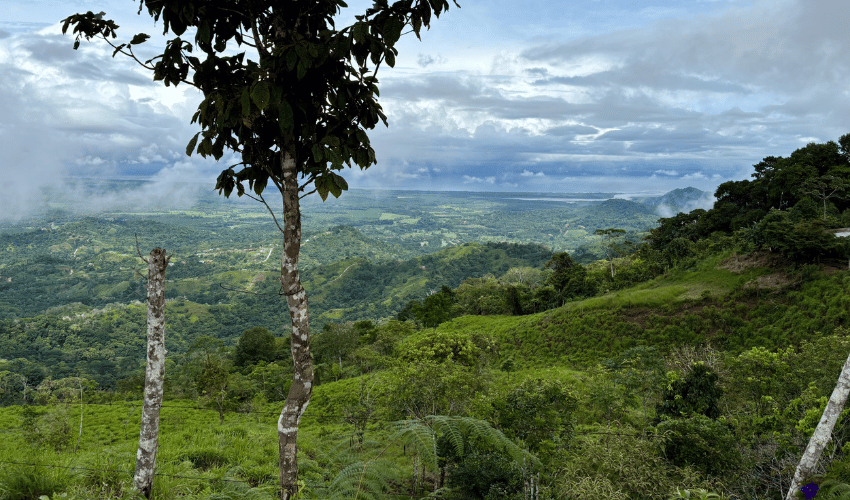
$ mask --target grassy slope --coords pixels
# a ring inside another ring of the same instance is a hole
[[[512,356],[516,368],[510,372],[494,371],[492,390],[513,385],[527,378],[557,378],[581,391],[585,366],[633,345],[648,344],[663,346],[709,341],[734,352],[758,341],[769,348],[799,341],[799,331],[811,335],[848,322],[846,301],[850,285],[850,276],[844,270],[778,291],[751,288],[747,285],[777,274],[766,266],[742,267],[736,272],[728,271],[728,254],[703,261],[693,270],[676,272],[629,289],[599,297],[570,303],[558,309],[523,317],[462,317],[439,326],[439,330],[488,332],[497,342],[501,361]],[[271,492],[275,478],[274,416],[279,404],[265,405],[266,415],[229,415],[225,427],[217,427],[215,412],[188,410],[164,410],[163,440],[160,472],[174,475],[241,478],[253,486],[265,483]],[[381,452],[377,442],[367,443],[361,452],[351,451],[351,427],[332,418],[341,414],[346,395],[357,393],[362,377],[317,386],[301,432],[303,477],[319,480],[347,460],[368,458]],[[123,431],[136,425],[139,412],[119,407],[86,407],[84,449],[77,456],[40,452],[27,458],[71,466],[131,469],[135,442],[134,433]],[[219,483],[164,477],[158,482],[162,498],[171,498],[179,490],[189,497],[201,498],[217,489],[240,487],[235,483]],[[0,460],[21,459],[19,450],[27,448],[14,431],[20,424],[20,408],[0,408],[0,432],[10,437]],[[94,487],[101,479],[93,473],[77,472],[64,483]],[[372,426],[368,436],[378,441],[386,434]],[[407,460],[397,449],[386,454],[392,460]],[[67,409],[71,422],[80,416],[73,405]],[[20,470],[6,466],[3,475]],[[801,318],[810,318],[810,324],[803,326]]]
[[[704,324],[713,304],[720,304],[733,292],[755,278],[770,273],[766,267],[755,267],[738,274],[716,266],[728,256],[722,255],[702,262],[696,270],[680,271],[627,289],[588,299],[568,303],[560,308],[526,316],[463,316],[438,327],[447,330],[488,332],[496,339],[502,359],[510,356],[519,367],[532,367],[542,363],[581,367],[615,355],[622,350],[641,344],[654,344],[668,347],[678,343],[703,341],[714,338],[719,329],[708,325],[688,329],[684,338],[671,335],[670,327],[690,321],[698,323],[688,316],[698,316],[700,324]]]

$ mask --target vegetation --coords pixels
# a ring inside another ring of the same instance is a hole
[[[772,224],[822,224],[840,198],[832,195],[770,209],[748,226],[699,232],[730,201],[720,196],[714,209],[662,219],[643,244],[583,264],[576,256],[537,245],[458,242],[436,252],[379,258],[363,254],[308,269],[320,316],[313,338],[317,385],[299,434],[300,494],[304,498],[538,498],[555,499],[784,498],[801,451],[817,425],[850,348],[850,276],[839,238],[812,231],[807,245],[765,246],[759,235],[780,238]],[[141,395],[142,305],[125,302],[111,305],[54,304],[29,316],[10,313],[1,324],[0,427],[11,446],[0,448],[0,498],[24,498],[37,493],[53,498],[128,497]],[[287,336],[268,327],[278,321],[262,298],[278,292],[273,280],[255,280],[259,269],[243,256],[230,289],[214,304],[182,296],[168,303],[169,352],[160,457],[153,495],[158,498],[264,498],[277,496],[275,443],[265,434],[289,388],[292,373]],[[815,475],[806,479],[806,489],[841,494],[850,480],[850,410],[843,411]],[[355,248],[392,251],[358,229],[332,227]],[[594,244],[612,247],[627,224],[601,224]],[[222,280],[223,268],[206,278],[177,275],[171,289],[191,289],[191,280]],[[84,229],[86,220],[49,230]]]

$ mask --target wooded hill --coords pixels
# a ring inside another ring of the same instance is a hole
[[[304,498],[515,498],[626,499],[707,497],[707,490],[733,499],[784,498],[800,454],[818,422],[850,348],[850,244],[828,230],[847,226],[850,207],[841,195],[850,159],[850,134],[837,143],[813,144],[757,169],[755,180],[721,185],[714,208],[661,219],[642,242],[626,243],[626,233],[608,232],[593,239],[609,257],[583,266],[567,254],[519,244],[465,244],[393,264],[362,254],[310,270],[311,303],[324,321],[312,340],[318,382],[299,437]],[[276,486],[275,416],[287,391],[291,369],[285,337],[264,327],[281,323],[272,273],[263,281],[243,256],[236,272],[219,256],[220,268],[193,289],[188,277],[175,281],[167,311],[169,358],[156,494],[158,498],[274,498]],[[0,394],[8,407],[0,411],[0,430],[9,431],[0,455],[0,494],[12,499],[25,490],[50,495],[63,492],[83,498],[128,496],[135,447],[137,408],[93,404],[139,404],[142,378],[134,351],[142,352],[142,305],[65,305],[32,317],[10,315],[2,324],[2,352],[21,352],[0,365]],[[850,481],[850,428],[843,418],[835,428],[817,476],[806,478],[826,492]],[[382,251],[361,232],[338,227],[340,238],[363,242],[356,252]],[[244,288],[247,279],[252,293],[225,292],[219,302],[208,302],[217,283]],[[81,407],[83,422],[80,450],[73,454]],[[790,180],[794,171],[827,187]],[[255,256],[259,267],[269,250]]]

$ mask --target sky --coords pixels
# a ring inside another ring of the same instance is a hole
[[[380,102],[389,121],[369,133],[379,163],[364,171],[350,169],[343,173],[352,188],[576,193],[605,192],[656,194],[690,186],[711,192],[722,182],[749,178],[753,165],[766,156],[785,156],[808,143],[835,140],[850,129],[850,3],[845,0],[459,0],[418,39],[410,33],[400,39],[396,68],[380,68]],[[198,189],[211,189],[219,172],[240,159],[228,154],[218,162],[185,154],[185,146],[199,128],[189,122],[202,96],[189,85],[165,88],[144,69],[112,52],[103,42],[84,42],[78,51],[72,50],[73,37],[61,35],[59,20],[77,12],[102,11],[119,25],[119,41],[142,31],[154,36],[138,54],[146,60],[165,45],[161,29],[147,14],[137,15],[139,3],[126,0],[7,0],[0,4],[0,170],[5,188],[0,198],[0,220],[21,219],[46,203],[45,190],[76,192],[81,178],[151,180],[145,187],[119,196],[85,194],[89,207],[104,207],[129,200],[160,206],[190,204]],[[372,3],[367,0],[350,0],[337,19],[338,28],[349,24]]]

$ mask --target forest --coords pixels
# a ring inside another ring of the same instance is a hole
[[[751,179],[720,184],[712,207],[684,211],[706,195],[692,188],[645,199],[614,199],[613,194],[568,195],[585,201],[567,204],[550,195],[388,192],[350,192],[337,200],[305,206],[304,282],[310,298],[313,353],[317,383],[299,435],[300,498],[589,499],[784,499],[796,466],[822,414],[850,350],[850,239],[836,235],[850,224],[850,136],[808,145],[783,157],[768,157],[754,166]],[[280,235],[259,207],[203,198],[191,210],[147,213],[115,212],[80,218],[61,205],[43,219],[3,228],[0,240],[0,433],[0,498],[133,498],[132,479],[144,380],[145,287],[139,250],[162,245],[174,254],[166,282],[167,364],[154,498],[276,498],[278,485],[275,421],[292,379],[287,318],[275,273]],[[805,481],[822,499],[850,490],[850,431],[844,411],[814,474]],[[662,204],[678,214],[659,218],[657,208]]]

